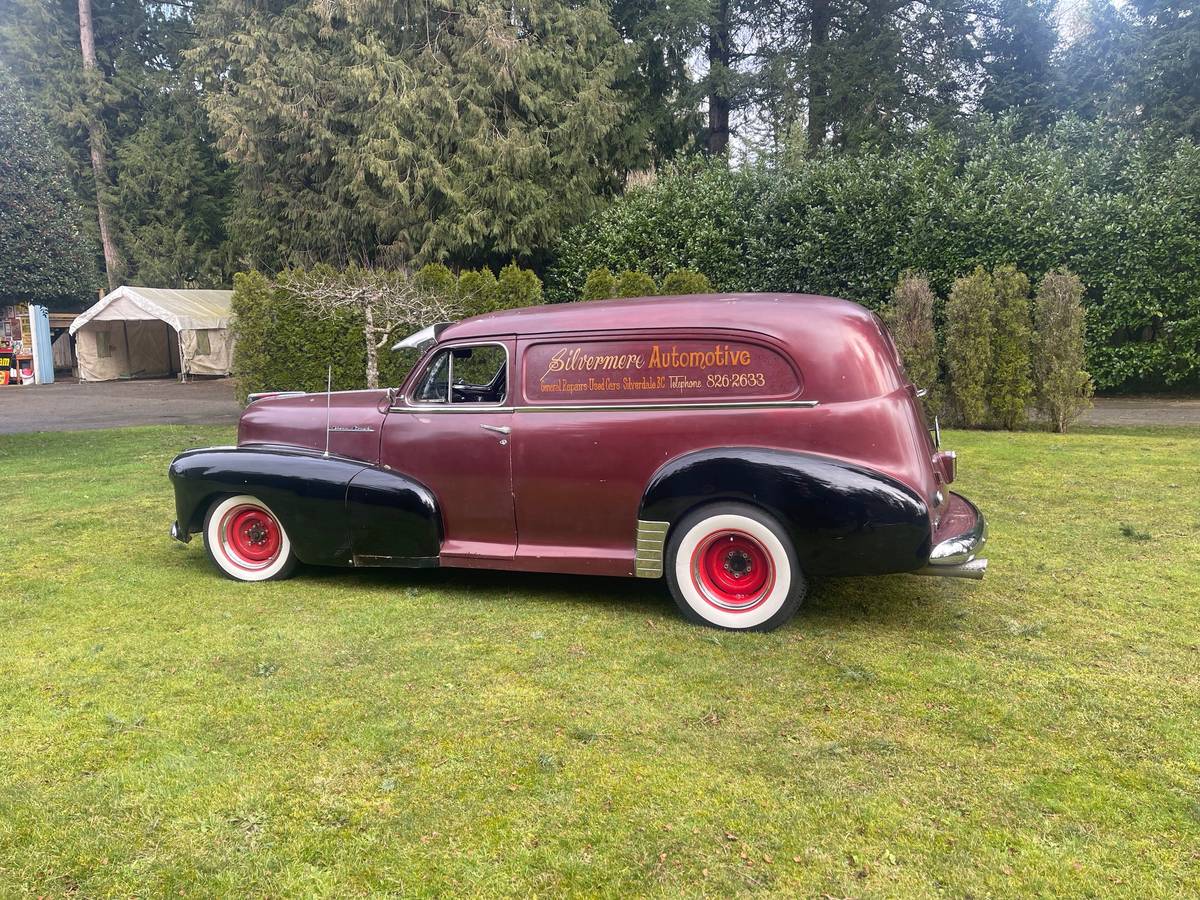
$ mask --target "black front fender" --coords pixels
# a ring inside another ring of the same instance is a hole
[[[206,512],[218,497],[243,493],[257,497],[271,509],[285,529],[301,562],[325,565],[436,565],[441,543],[440,516],[434,495],[420,483],[399,473],[339,457],[327,457],[317,451],[274,447],[222,447],[187,451],[174,459],[168,471],[176,497],[176,521],[173,533],[181,539],[202,530]]]
[[[932,538],[928,507],[915,491],[883,473],[833,459],[792,451],[750,447],[709,449],[686,454],[663,465],[654,475],[645,492],[638,519],[674,523],[693,508],[710,501],[738,501],[760,507],[780,521],[791,537],[801,566],[809,573],[832,575],[872,575],[915,571],[927,564]]]

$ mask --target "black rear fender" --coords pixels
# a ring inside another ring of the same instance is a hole
[[[932,538],[928,507],[916,492],[889,476],[850,463],[800,452],[751,447],[709,449],[683,455],[663,465],[652,478],[644,494],[639,519],[645,521],[675,523],[690,510],[709,502],[724,500],[754,504],[779,520],[791,536],[800,564],[808,573],[832,575],[870,575],[916,571],[927,564]]]

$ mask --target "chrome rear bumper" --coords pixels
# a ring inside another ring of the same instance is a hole
[[[973,503],[957,494],[952,494],[952,502],[956,500],[965,506],[970,515],[970,526],[938,542],[931,551],[927,566],[919,570],[915,574],[945,577],[983,579],[989,563],[986,558],[978,558],[978,554],[986,544],[988,533],[986,520]]]

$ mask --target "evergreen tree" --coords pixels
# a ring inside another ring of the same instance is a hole
[[[1085,315],[1082,300],[1085,289],[1078,277],[1066,271],[1052,271],[1044,276],[1038,286],[1034,312],[1033,370],[1037,405],[1057,432],[1064,433],[1072,422],[1089,407],[1093,389],[1090,376],[1085,370]]]
[[[6,0],[0,23],[0,54],[9,62],[71,161],[70,172],[78,196],[92,211],[86,226],[99,242],[103,209],[112,277],[137,283],[199,280],[208,285],[227,281],[230,261],[223,247],[223,226],[230,189],[224,166],[214,153],[206,119],[197,106],[195,85],[180,70],[181,54],[192,40],[188,0],[113,0],[84,4],[90,15],[94,68],[84,69],[81,58],[80,3],[76,0]],[[94,159],[92,149],[100,149],[100,159]]]
[[[1052,18],[1053,0],[995,0],[985,27],[983,43],[983,80],[980,107],[990,114],[1011,113],[1018,116],[1020,135],[1040,131],[1053,122],[1057,80],[1053,59],[1058,37]]]
[[[129,268],[139,283],[153,285],[212,287],[226,282],[231,264],[224,230],[232,196],[232,178],[206,134],[202,112],[194,102],[187,104],[177,95],[149,115],[142,125],[117,147],[115,205],[120,243],[127,255]]]
[[[624,141],[626,102],[616,87],[628,54],[599,0],[558,0],[525,8],[492,0],[435,7],[409,0],[369,0],[351,5],[285,2],[267,11],[255,0],[212,0],[198,20],[200,38],[189,58],[209,89],[204,99],[224,152],[238,165],[239,203],[232,221],[241,245],[256,265],[272,268],[313,259],[397,262],[442,260],[462,264],[532,258],[565,227],[583,219],[619,187],[637,155]]]
[[[34,302],[63,307],[79,307],[94,299],[98,282],[95,264],[97,250],[82,227],[83,212],[74,195],[63,156],[10,72],[0,65],[0,304]]]
[[[1030,318],[1029,279],[1012,266],[1002,266],[992,274],[995,293],[991,347],[991,364],[987,382],[987,398],[993,424],[1012,431],[1026,420],[1026,409],[1032,395],[1030,348],[1031,335]]]
[[[978,52],[971,4],[965,0],[935,0],[919,5],[900,0],[806,0],[783,5],[793,17],[772,23],[771,32],[759,38],[761,69],[758,85],[760,105],[775,112],[781,137],[798,130],[803,122],[803,146],[810,152],[826,147],[886,146],[902,140],[912,131],[930,122],[944,128],[959,117],[975,83]]]
[[[1118,9],[1108,0],[1092,0],[1084,15],[1081,29],[1063,51],[1060,64],[1059,109],[1090,120],[1102,118],[1114,121],[1131,121],[1128,84],[1135,25],[1124,9]]]
[[[611,14],[614,26],[631,49],[617,87],[628,98],[627,139],[634,157],[640,151],[644,156],[632,165],[660,165],[682,150],[693,147],[703,128],[704,118],[696,103],[697,91],[687,65],[703,42],[703,25],[710,7],[709,0],[680,0],[663,4],[654,0],[614,0]]]
[[[996,303],[996,291],[992,276],[980,266],[972,274],[955,280],[946,307],[945,359],[948,377],[948,396],[951,410],[957,423],[966,427],[977,427],[987,420],[989,392],[988,382],[995,335],[994,314]]]
[[[1142,121],[1160,126],[1170,133],[1200,140],[1200,10],[1194,0],[1132,0],[1140,18],[1135,35],[1130,74],[1132,102]]]
[[[925,391],[924,407],[931,420],[941,410],[942,398],[939,359],[934,321],[935,296],[925,275],[909,271],[904,273],[894,289],[890,303],[884,312],[884,318],[891,332],[909,378],[917,387]]]

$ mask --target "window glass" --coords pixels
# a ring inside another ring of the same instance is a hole
[[[210,330],[206,329],[196,330],[196,356],[207,356],[211,354],[211,349]]]
[[[110,333],[107,331],[96,331],[95,335],[97,358],[111,358],[111,350]]]
[[[412,397],[416,402],[465,404],[470,403],[499,404],[506,400],[507,356],[503,346],[489,344],[471,347],[460,347],[440,351],[432,358],[419,378]]]
[[[430,362],[421,376],[413,395],[414,399],[419,402],[446,402],[448,398],[449,374],[449,351],[440,351]]]

